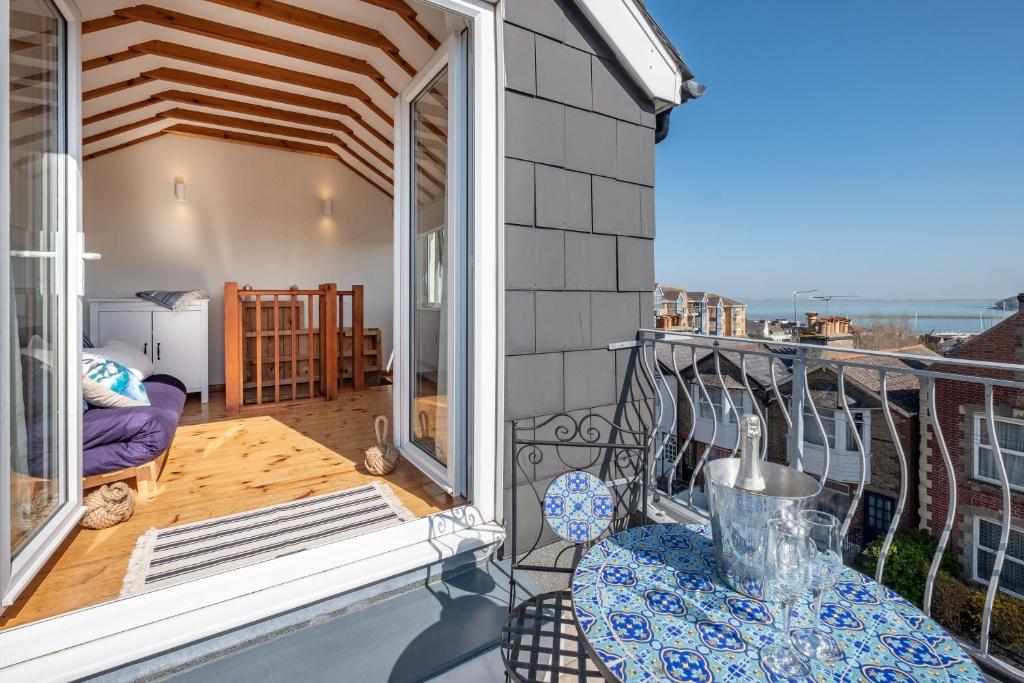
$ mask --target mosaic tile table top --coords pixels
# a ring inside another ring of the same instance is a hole
[[[594,475],[583,471],[572,471],[560,475],[553,480],[546,491],[543,502],[543,510],[544,516],[552,530],[562,538],[573,543],[583,543],[591,541],[602,535],[611,522],[614,509],[613,503],[609,490],[603,481]]]
[[[759,649],[780,637],[781,605],[759,601],[756,586],[748,596],[731,590],[718,578],[709,527],[673,524],[645,526],[614,534],[593,546],[582,559],[574,575],[572,590],[575,616],[591,650],[603,664],[606,673],[628,683],[639,681],[676,681],[690,683],[769,681],[781,680],[760,667]],[[823,627],[839,643],[845,658],[835,663],[811,662],[813,681],[904,683],[915,681],[985,681],[976,665],[943,629],[896,593],[847,567],[824,596]],[[804,600],[792,618],[792,629],[810,624],[810,607]]]

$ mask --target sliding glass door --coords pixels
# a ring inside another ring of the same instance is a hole
[[[398,198],[401,203],[396,228],[399,250],[398,307],[401,312],[397,332],[399,366],[395,411],[399,426],[399,445],[406,457],[452,494],[461,495],[464,488],[465,436],[466,298],[465,294],[466,242],[465,217],[468,192],[465,169],[466,107],[464,36],[452,36],[402,94],[398,119],[401,133],[398,170],[401,175]]]
[[[11,601],[73,525],[78,506],[77,454],[81,446],[68,438],[78,436],[69,412],[81,407],[69,404],[69,383],[77,368],[70,367],[78,350],[68,347],[69,285],[67,262],[69,223],[68,178],[68,21],[52,0],[7,0],[2,4],[4,28],[2,45],[5,52],[3,146],[2,234],[0,252],[3,262],[3,353],[0,386],[3,392],[2,429],[3,439],[0,546],[0,588],[5,604]]]

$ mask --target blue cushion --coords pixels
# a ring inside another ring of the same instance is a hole
[[[82,352],[83,396],[89,403],[102,407],[124,407],[149,406],[150,402],[142,378],[141,373],[103,356],[87,352]]]

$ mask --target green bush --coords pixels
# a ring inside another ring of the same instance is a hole
[[[931,616],[948,630],[975,642],[979,641],[987,590],[966,584],[958,578],[960,566],[948,551],[943,555],[933,588],[931,607]],[[924,590],[928,573],[938,542],[925,530],[913,529],[895,535],[887,556],[882,582],[919,607],[923,604]],[[994,602],[990,634],[991,642],[1011,653],[1019,661],[1024,655],[1024,601],[1000,592]],[[868,545],[863,554],[865,569],[870,575],[874,575],[884,538],[879,538]]]
[[[932,617],[949,630],[975,642],[979,641],[986,596],[986,589],[967,585],[956,577],[944,571],[939,571],[936,577],[933,591]],[[1000,592],[994,602],[990,635],[992,642],[1019,657],[1024,654],[1024,601]]]
[[[913,529],[895,534],[886,559],[882,582],[919,607],[923,604],[925,586],[929,569],[937,547],[937,541],[927,532],[921,529]],[[874,576],[884,539],[880,537],[868,545],[864,551],[865,570],[869,575]],[[959,574],[959,565],[947,549],[943,556],[939,568],[953,575]]]

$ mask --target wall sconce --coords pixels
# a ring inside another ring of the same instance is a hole
[[[322,216],[327,217],[333,217],[333,200],[329,198],[322,200]]]
[[[181,202],[186,202],[186,193],[184,180],[180,177],[176,177],[174,183],[174,193],[176,201]]]

